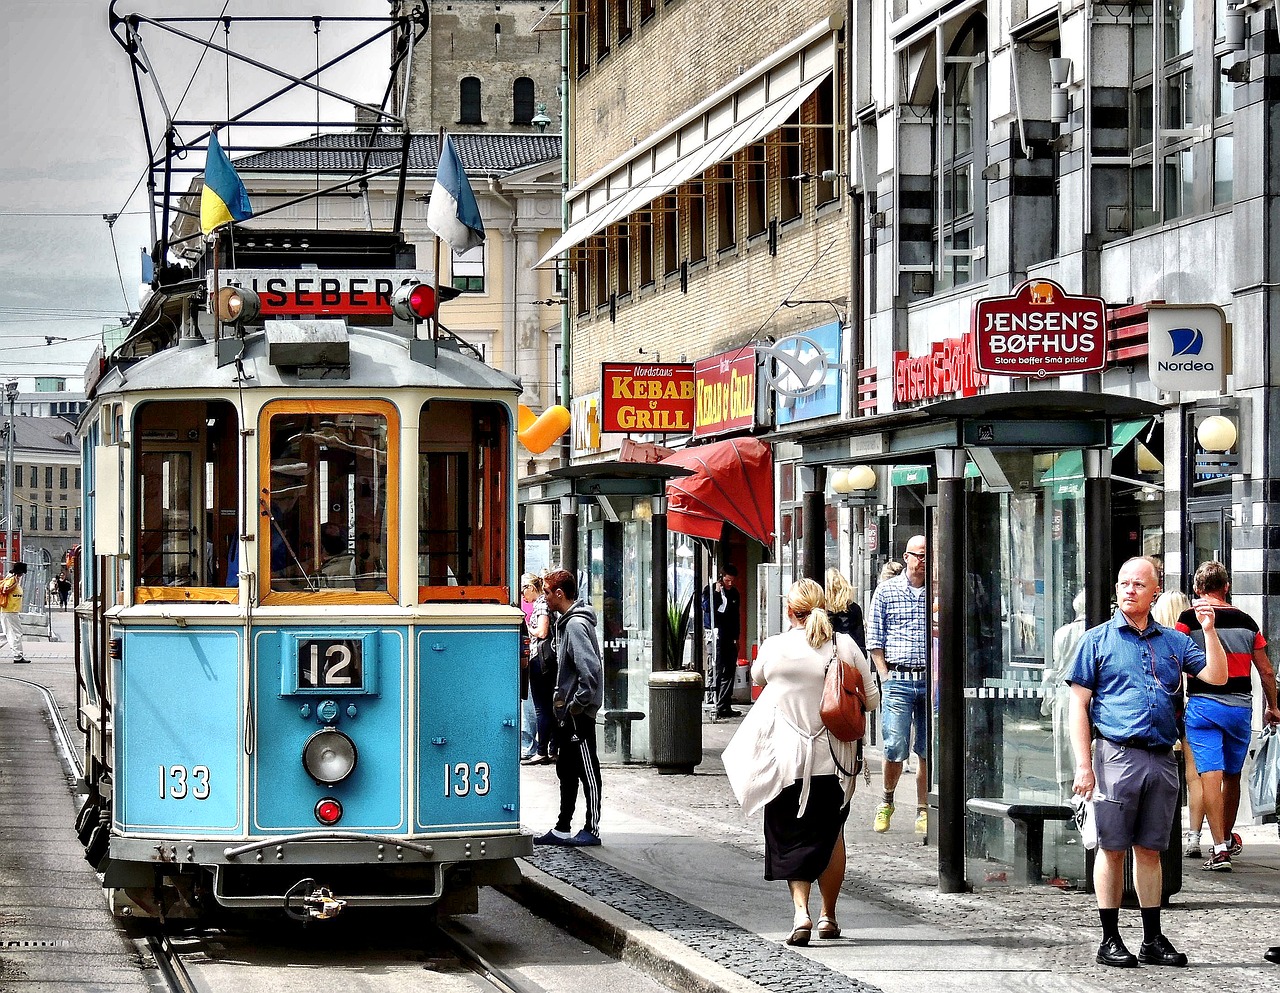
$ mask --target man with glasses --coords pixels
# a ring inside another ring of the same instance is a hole
[[[1162,888],[1161,853],[1167,849],[1179,805],[1179,774],[1172,748],[1178,736],[1176,717],[1184,672],[1217,686],[1227,678],[1227,659],[1215,627],[1215,611],[1206,599],[1194,601],[1195,615],[1204,633],[1204,650],[1185,634],[1154,622],[1149,613],[1160,590],[1157,566],[1149,557],[1131,558],[1120,568],[1116,590],[1118,608],[1112,619],[1085,631],[1066,679],[1071,688],[1069,724],[1076,765],[1073,792],[1092,802],[1098,849],[1094,865],[1094,882],[1103,936],[1096,958],[1100,964],[1125,968],[1144,964],[1186,967],[1187,959],[1163,934],[1160,921]],[[1143,940],[1136,958],[1126,949],[1118,930],[1118,910],[1123,894],[1125,852],[1133,851],[1135,883],[1143,921]]]
[[[926,538],[918,534],[909,540],[903,558],[905,569],[901,574],[878,585],[873,595],[867,632],[867,646],[882,681],[882,729],[884,746],[883,796],[876,812],[873,826],[876,833],[887,833],[894,810],[894,793],[911,745],[913,727],[915,731],[914,750],[918,758],[916,785],[917,801],[916,834],[928,834],[927,716],[928,608],[926,586]]]

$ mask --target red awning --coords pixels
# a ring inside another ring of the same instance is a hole
[[[695,474],[670,481],[667,485],[669,530],[697,537],[719,540],[722,534],[722,524],[727,523],[767,546],[773,542],[773,467],[770,447],[753,438],[735,438],[684,449],[662,460],[662,464],[675,465],[693,470]]]

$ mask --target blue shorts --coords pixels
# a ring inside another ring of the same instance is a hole
[[[927,751],[926,709],[927,693],[927,683],[923,680],[886,679],[882,684],[881,715],[885,760],[891,762],[902,762],[907,759],[912,736],[912,727],[915,727],[914,752],[923,759]]]
[[[1198,695],[1188,698],[1185,715],[1186,739],[1195,761],[1197,772],[1221,771],[1229,775],[1239,775],[1242,770],[1251,738],[1252,713],[1250,707],[1233,706],[1209,696]]]

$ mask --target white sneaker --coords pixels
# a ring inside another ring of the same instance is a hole
[[[1184,836],[1184,854],[1187,859],[1198,859],[1202,858],[1202,853],[1201,838],[1199,833],[1187,831]]]

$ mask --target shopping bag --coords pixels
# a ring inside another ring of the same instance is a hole
[[[1280,741],[1274,727],[1268,726],[1261,732],[1259,745],[1255,754],[1253,767],[1249,781],[1249,792],[1250,804],[1256,817],[1277,811],[1277,782],[1280,777]]]

